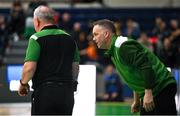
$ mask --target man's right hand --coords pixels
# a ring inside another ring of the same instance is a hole
[[[131,112],[134,113],[139,112],[140,108],[140,101],[139,94],[138,93],[134,91],[133,93],[134,99],[134,101],[132,105],[131,106]]]
[[[20,84],[19,87],[18,94],[21,96],[26,96],[28,94],[29,90],[29,84],[25,84],[25,85]]]
[[[132,113],[136,113],[139,112],[140,108],[140,103],[134,102],[133,103],[131,106],[131,111]]]

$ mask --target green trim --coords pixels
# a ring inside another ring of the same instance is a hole
[[[29,41],[28,47],[26,53],[25,62],[30,61],[38,61],[40,54],[40,46],[38,42],[33,38],[32,37]]]

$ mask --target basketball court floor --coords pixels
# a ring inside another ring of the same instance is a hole
[[[30,115],[31,115],[31,104],[29,103],[1,103],[0,106],[0,115],[9,115],[7,116],[11,115],[16,116],[25,115],[23,116],[27,115],[25,116]]]

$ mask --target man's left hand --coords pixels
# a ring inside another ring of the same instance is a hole
[[[152,90],[151,89],[147,89],[146,88],[143,102],[143,106],[146,111],[147,112],[148,112],[152,111],[155,107],[154,100],[153,99]]]

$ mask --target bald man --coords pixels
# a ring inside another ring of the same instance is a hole
[[[28,47],[26,53],[25,62],[23,68],[22,77],[20,81],[19,92],[18,90],[20,96],[24,96],[27,95],[29,86],[28,83],[32,78],[32,87],[34,90],[32,96],[32,107],[31,114],[34,115],[38,114],[39,115],[50,115],[54,114],[59,115],[72,115],[72,112],[74,104],[74,92],[76,89],[78,73],[79,73],[79,52],[75,42],[68,33],[60,29],[55,25],[54,16],[54,11],[50,8],[46,6],[40,6],[35,9],[34,14],[33,20],[36,33],[30,37]]]

